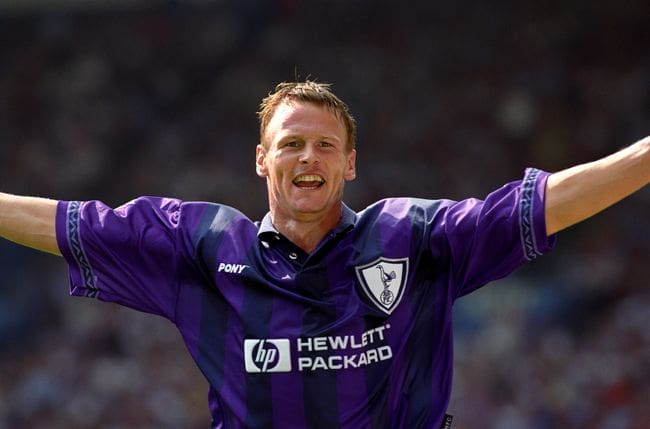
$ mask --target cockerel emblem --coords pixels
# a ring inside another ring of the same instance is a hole
[[[394,259],[384,258],[382,257],[367,265],[355,267],[358,279],[363,289],[373,303],[381,310],[387,314],[391,314],[393,310],[397,307],[402,298],[408,276],[408,258]]]
[[[391,304],[394,298],[394,294],[390,290],[390,284],[396,277],[395,271],[386,272],[382,264],[374,266],[381,271],[380,272],[381,278],[384,288],[380,295],[380,300],[383,304],[387,305]]]

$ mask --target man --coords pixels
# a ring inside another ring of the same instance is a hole
[[[256,173],[266,179],[270,212],[257,224],[235,209],[222,205],[161,198],[139,198],[114,210],[97,201],[71,202],[5,195],[0,196],[0,233],[9,240],[66,257],[70,272],[71,294],[115,302],[168,318],[178,327],[191,355],[210,383],[209,401],[214,427],[438,428],[451,423],[445,412],[450,395],[452,364],[451,306],[455,299],[505,275],[521,264],[551,249],[557,232],[596,213],[650,182],[650,137],[604,159],[552,174],[529,168],[523,180],[505,185],[482,200],[428,200],[404,198],[382,200],[356,214],[342,203],[344,183],[356,177],[355,123],[346,106],[325,84],[306,82],[281,84],[262,102],[260,114],[260,142],[256,150]]]

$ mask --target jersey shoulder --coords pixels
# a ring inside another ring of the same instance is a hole
[[[388,198],[380,200],[357,213],[358,219],[357,224],[362,227],[370,225],[384,224],[396,226],[403,226],[430,223],[433,219],[441,214],[448,208],[453,205],[455,201],[444,199],[428,199],[405,197],[398,197],[394,198]]]

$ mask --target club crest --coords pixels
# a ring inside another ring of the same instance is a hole
[[[408,273],[408,258],[393,259],[381,257],[369,264],[355,268],[358,279],[367,295],[378,308],[387,314],[391,314],[393,310],[397,307],[402,298]]]

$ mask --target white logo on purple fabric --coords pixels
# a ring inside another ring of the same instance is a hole
[[[221,262],[218,267],[217,272],[222,272],[237,274],[241,274],[244,269],[249,267],[250,266],[244,264],[226,263]]]
[[[378,308],[387,314],[391,314],[400,302],[402,298],[408,274],[408,258],[403,258],[395,259],[381,257],[365,266],[355,267],[358,279],[369,298]]]
[[[245,339],[244,344],[244,356],[246,373],[264,373],[298,371],[343,370],[360,368],[388,361],[393,358],[393,352],[388,336],[388,331],[392,328],[389,322],[362,332],[348,333],[340,335],[307,336],[288,339]]]
[[[288,339],[246,339],[244,342],[244,351],[246,371],[250,373],[258,373],[287,372],[291,371],[291,367],[290,344]]]

